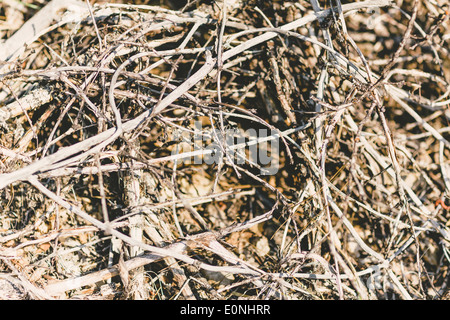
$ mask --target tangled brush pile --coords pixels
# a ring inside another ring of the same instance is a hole
[[[344,3],[338,0],[325,7],[316,0],[287,2],[250,0],[189,1],[179,8],[142,4],[100,3],[92,5],[80,0],[18,3],[10,0],[2,2],[0,57],[0,294],[5,298],[172,299],[445,299],[448,290],[450,225],[446,197],[450,191],[448,109],[450,102],[450,13],[447,1],[406,1],[372,0]],[[16,24],[17,14],[25,22]]]

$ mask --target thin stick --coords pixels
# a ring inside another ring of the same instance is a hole
[[[86,0],[86,2],[89,12],[91,16],[92,20],[95,30],[99,43],[99,48],[102,53],[103,49],[102,39],[99,32],[96,21],[95,17],[92,11],[92,6],[91,8],[90,0]]]

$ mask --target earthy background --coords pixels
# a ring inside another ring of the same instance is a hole
[[[448,0],[374,0],[357,2],[321,1],[270,1],[248,0],[208,1],[134,1],[132,5],[118,1],[64,1],[2,0],[0,6],[0,299],[359,299],[447,299],[450,261],[449,179],[450,31]],[[251,129],[271,129],[272,138],[279,142],[280,152],[270,155],[280,164],[276,174],[262,175],[259,162],[239,163],[220,134],[232,129],[244,133]],[[208,144],[216,143],[217,164],[193,163],[190,151],[200,150],[199,160],[207,159],[206,150],[193,144],[197,134]]]

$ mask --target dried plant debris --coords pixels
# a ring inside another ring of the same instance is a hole
[[[7,0],[0,3],[0,297],[6,299],[448,299],[450,246],[450,136],[448,126],[450,119],[450,8],[446,0],[288,1],[233,0],[223,1],[145,2]]]

